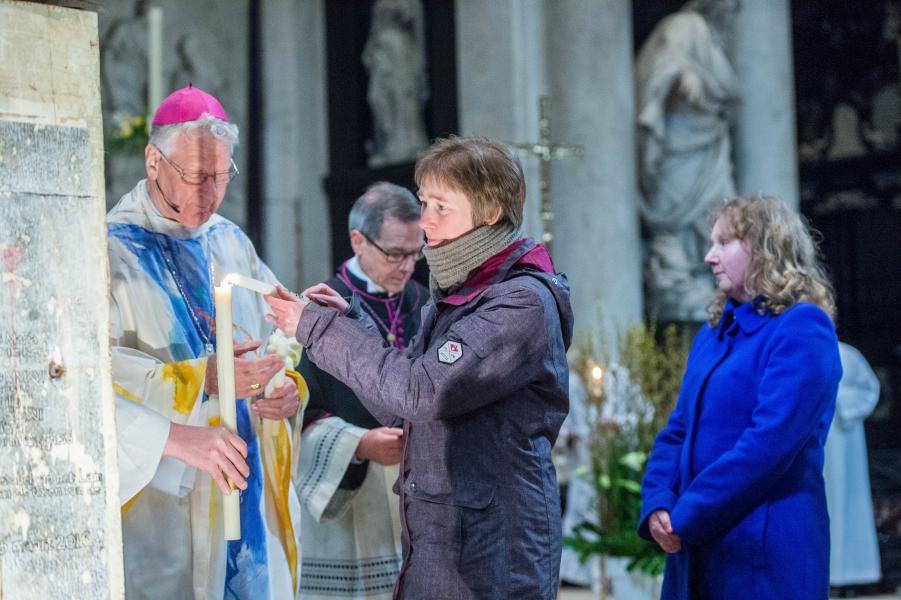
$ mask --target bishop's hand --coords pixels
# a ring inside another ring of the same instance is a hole
[[[283,360],[277,355],[269,354],[259,358],[241,358],[244,354],[256,350],[262,343],[257,340],[246,342],[234,345],[235,363],[234,369],[235,375],[235,398],[251,398],[263,394],[266,385],[269,381],[283,366]],[[209,395],[218,394],[218,379],[216,354],[212,354],[208,359],[205,376],[204,391]]]
[[[287,418],[293,417],[297,412],[300,406],[300,401],[296,384],[292,378],[286,377],[286,384],[273,390],[270,396],[265,397],[253,403],[250,408],[256,415],[262,418],[278,421]]]
[[[231,481],[240,489],[247,489],[246,477],[251,473],[246,461],[247,445],[241,437],[221,427],[188,426],[171,423],[170,432],[162,453],[209,473],[224,495],[232,493],[225,478]]]

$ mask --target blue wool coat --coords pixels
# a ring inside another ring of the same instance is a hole
[[[644,479],[640,535],[650,540],[648,517],[659,508],[669,511],[675,533],[682,538],[682,551],[667,556],[662,599],[769,599],[822,600],[828,597],[829,531],[823,477],[824,444],[834,411],[837,388],[841,373],[837,341],[832,321],[819,307],[800,302],[780,315],[759,314],[752,303],[738,305],[729,300],[718,328],[702,327],[691,349],[677,405],[665,429],[657,436]]]

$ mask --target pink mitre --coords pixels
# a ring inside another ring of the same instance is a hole
[[[229,123],[228,117],[219,101],[211,95],[195,87],[190,82],[187,87],[175,91],[162,101],[155,113],[152,121],[152,125],[167,125],[194,121],[198,119],[205,113]]]

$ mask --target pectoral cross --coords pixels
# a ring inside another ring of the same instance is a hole
[[[551,161],[573,156],[578,157],[584,156],[584,148],[580,146],[574,146],[558,144],[551,142],[550,119],[548,113],[550,99],[547,95],[539,98],[539,141],[535,143],[518,143],[512,145],[518,149],[536,157],[540,160],[540,215],[542,222],[542,241],[550,253],[554,236],[551,231],[554,215],[550,191],[550,167]]]

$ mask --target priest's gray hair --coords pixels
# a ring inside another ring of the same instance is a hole
[[[148,143],[154,145],[165,154],[170,154],[175,150],[176,140],[181,136],[198,138],[206,136],[211,137],[225,144],[231,155],[238,143],[239,131],[236,125],[226,122],[205,112],[197,120],[167,125],[154,125],[151,130]]]
[[[420,216],[419,201],[409,189],[387,182],[378,182],[368,187],[364,194],[357,199],[350,212],[348,220],[349,233],[356,230],[374,240],[378,240],[381,234],[382,225],[386,217],[396,219],[404,223],[418,220]]]

